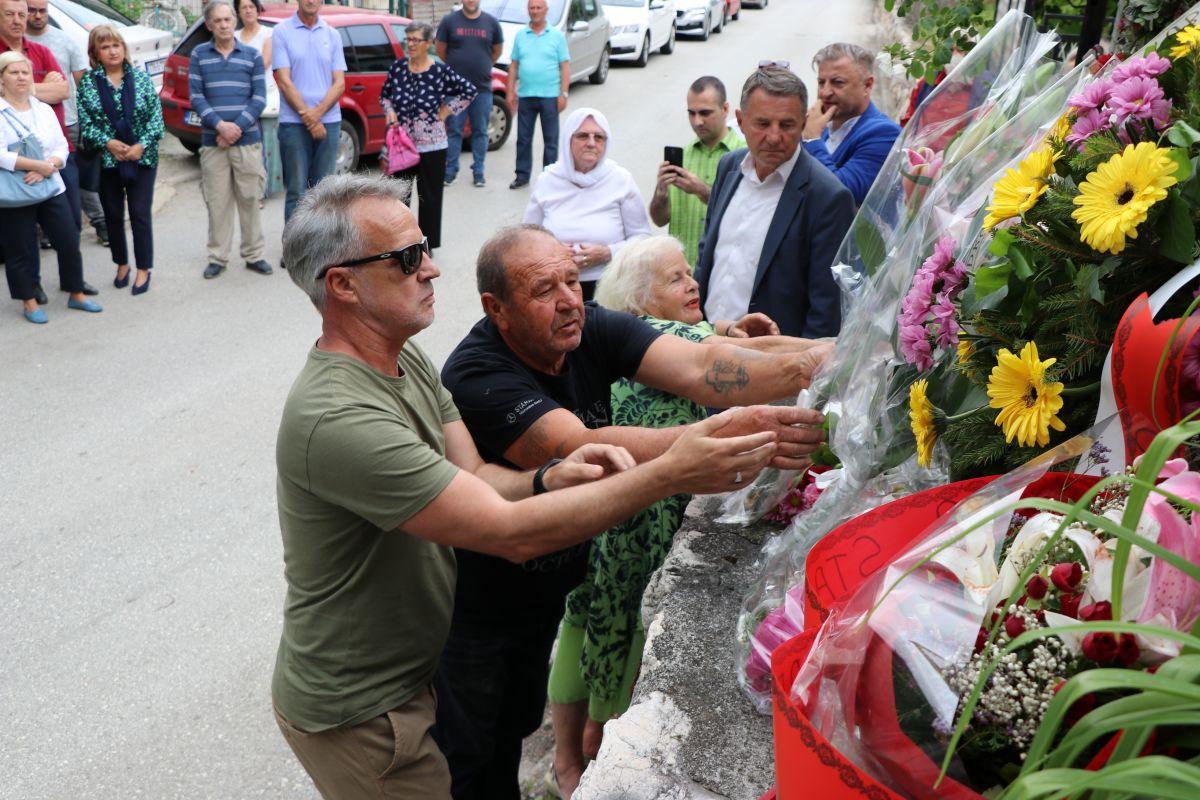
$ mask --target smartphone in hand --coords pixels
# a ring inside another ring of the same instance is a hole
[[[683,148],[674,146],[664,146],[664,161],[676,167],[683,168]]]

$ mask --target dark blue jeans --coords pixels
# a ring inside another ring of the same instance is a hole
[[[454,620],[433,682],[438,699],[436,724],[431,733],[450,765],[453,800],[521,800],[518,777],[523,739],[539,729],[544,716],[550,655],[563,608],[561,601],[540,613],[531,613],[507,624],[465,624],[460,620]]]
[[[113,263],[118,266],[130,264],[124,224],[125,210],[127,204],[134,243],[134,250],[137,269],[153,269],[153,236],[151,212],[156,169],[138,165],[135,181],[128,185],[123,184],[118,169],[101,169],[100,196],[105,218]]]
[[[286,188],[285,205],[285,223],[291,216],[306,191],[332,172],[336,164],[341,122],[325,123],[326,137],[322,140],[315,140],[302,123],[281,123],[277,127],[284,183]]]
[[[11,298],[24,301],[34,298],[34,285],[37,281],[40,257],[36,228],[39,224],[57,253],[60,287],[73,294],[82,291],[83,277],[79,240],[79,229],[72,219],[72,211],[65,192],[35,205],[17,208],[6,208],[0,215],[0,238],[5,242],[6,274]]]
[[[448,140],[445,180],[452,180],[457,176],[462,145],[462,136],[465,124],[469,118],[471,126],[471,147],[473,159],[472,170],[473,176],[479,178],[484,177],[484,165],[488,148],[488,123],[493,101],[493,93],[480,91],[466,110],[446,119]]]
[[[518,118],[516,166],[516,177],[525,180],[529,180],[532,168],[532,143],[535,121],[540,115],[544,145],[542,164],[543,168],[556,162],[557,158],[559,131],[558,98],[520,97],[518,103]]]

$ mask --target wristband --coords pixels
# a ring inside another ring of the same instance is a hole
[[[563,460],[559,458],[553,458],[548,461],[535,472],[532,483],[534,495],[542,494],[548,491],[547,487],[544,484],[544,477],[548,470],[558,464]]]

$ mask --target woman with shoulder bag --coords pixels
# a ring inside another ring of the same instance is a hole
[[[5,248],[7,280],[12,298],[23,301],[23,315],[30,323],[43,324],[49,319],[35,298],[34,277],[40,256],[35,226],[40,225],[57,252],[60,284],[69,293],[68,308],[96,313],[103,308],[83,294],[83,272],[78,228],[59,173],[68,158],[68,145],[52,108],[33,97],[33,65],[24,54],[10,51],[0,54],[0,194],[0,236]]]
[[[283,190],[282,166],[278,142],[278,122],[280,95],[271,66],[272,62],[272,29],[261,24],[258,17],[264,8],[260,0],[237,0],[237,16],[242,26],[237,35],[241,42],[260,51],[265,67],[267,103],[259,119],[262,134],[263,158],[266,175],[263,196],[264,200]],[[260,209],[264,204],[260,200]]]
[[[116,267],[115,288],[123,288],[129,284],[130,268],[124,222],[127,204],[133,233],[137,272],[131,294],[138,295],[148,292],[153,264],[153,237],[151,211],[158,160],[158,143],[164,132],[161,104],[152,79],[147,72],[136,69],[129,63],[126,43],[115,27],[105,24],[93,28],[89,34],[88,53],[93,69],[85,74],[79,83],[78,106],[81,138],[86,146],[101,150],[100,195],[105,214],[111,253]]]
[[[432,250],[440,246],[443,190],[448,139],[445,121],[449,116],[466,110],[477,93],[476,87],[448,66],[432,60],[429,53],[434,33],[432,26],[414,21],[405,28],[408,56],[397,60],[390,68],[381,93],[381,102],[389,127],[400,125],[411,139],[419,156],[419,162],[411,168],[395,173],[394,177],[416,179],[418,199],[418,223]]]

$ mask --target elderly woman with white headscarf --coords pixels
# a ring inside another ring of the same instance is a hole
[[[544,170],[531,194],[522,222],[542,225],[573,250],[585,301],[592,299],[597,282],[607,265],[629,239],[652,233],[643,199],[630,172],[606,156],[612,135],[607,120],[599,110],[584,107],[571,112],[560,130],[559,161]]]

